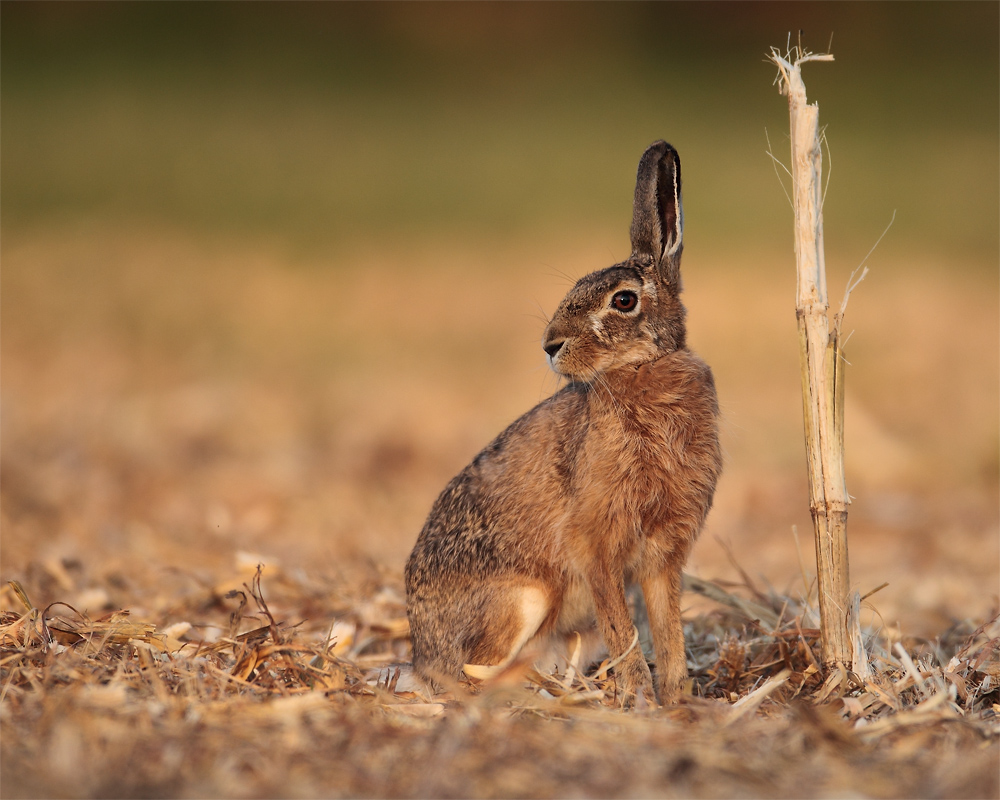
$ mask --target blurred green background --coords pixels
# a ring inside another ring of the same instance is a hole
[[[446,234],[489,240],[602,226],[624,231],[628,219],[633,163],[645,145],[662,136],[677,146],[684,160],[688,245],[742,251],[790,247],[790,213],[766,148],[787,162],[787,107],[769,83],[776,70],[764,60],[770,46],[798,40],[815,52],[831,46],[837,61],[805,68],[810,98],[819,102],[832,153],[832,181],[826,207],[827,248],[857,264],[897,211],[882,254],[948,258],[952,269],[995,259],[998,249],[999,6],[995,3],[413,3],[84,3],[4,3],[2,9],[2,222],[4,231],[54,222],[165,223],[195,230],[277,238],[293,249],[329,251],[348,241],[407,241]]]

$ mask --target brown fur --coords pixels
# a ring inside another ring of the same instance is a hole
[[[406,587],[415,669],[438,685],[455,679],[465,664],[500,665],[515,657],[525,638],[597,627],[612,657],[622,656],[632,643],[634,630],[624,592],[631,582],[642,586],[655,648],[657,697],[662,703],[674,699],[687,673],[680,613],[681,571],[710,507],[721,464],[717,430],[718,407],[711,369],[685,346],[684,309],[679,299],[683,217],[680,193],[680,164],[675,150],[662,141],[648,148],[639,164],[629,260],[582,278],[565,297],[545,331],[543,343],[553,369],[571,379],[570,384],[514,422],[449,483],[435,503],[406,566]],[[652,679],[640,648],[634,646],[614,670],[627,703],[640,691],[651,701]]]

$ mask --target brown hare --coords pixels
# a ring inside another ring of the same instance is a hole
[[[565,387],[514,422],[449,483],[434,504],[406,566],[405,577],[415,670],[436,685],[450,685],[467,665],[505,666],[530,639],[597,628],[612,658],[620,659],[613,669],[623,702],[631,705],[639,694],[653,702],[654,682],[636,637],[626,598],[626,586],[637,582],[644,594],[655,651],[655,696],[662,704],[675,700],[687,673],[680,609],[682,568],[709,512],[721,467],[716,390],[710,368],[686,347],[685,310],[680,301],[683,221],[679,156],[671,146],[660,140],[649,147],[639,162],[628,260],[580,278],[561,303],[544,331],[543,348],[554,371],[570,380]]]

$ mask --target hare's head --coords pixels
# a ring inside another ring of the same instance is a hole
[[[544,332],[543,345],[553,370],[574,380],[590,381],[608,370],[645,363],[685,346],[684,309],[679,299],[681,289],[680,264],[683,241],[680,162],[676,151],[668,144],[660,140],[649,147],[639,162],[631,234],[632,255],[624,262],[590,274],[579,280],[560,304]]]

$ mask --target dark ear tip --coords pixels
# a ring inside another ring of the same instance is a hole
[[[642,161],[653,160],[658,161],[664,157],[668,151],[673,149],[670,145],[663,140],[657,140],[647,147],[643,154]]]
[[[661,163],[665,161],[669,161],[675,164],[679,164],[679,155],[676,149],[664,140],[657,140],[648,147],[643,155],[642,162],[652,161],[654,163]]]
[[[673,146],[661,139],[654,142],[647,148],[647,153],[652,152],[662,155],[672,154],[676,156],[677,152]]]

